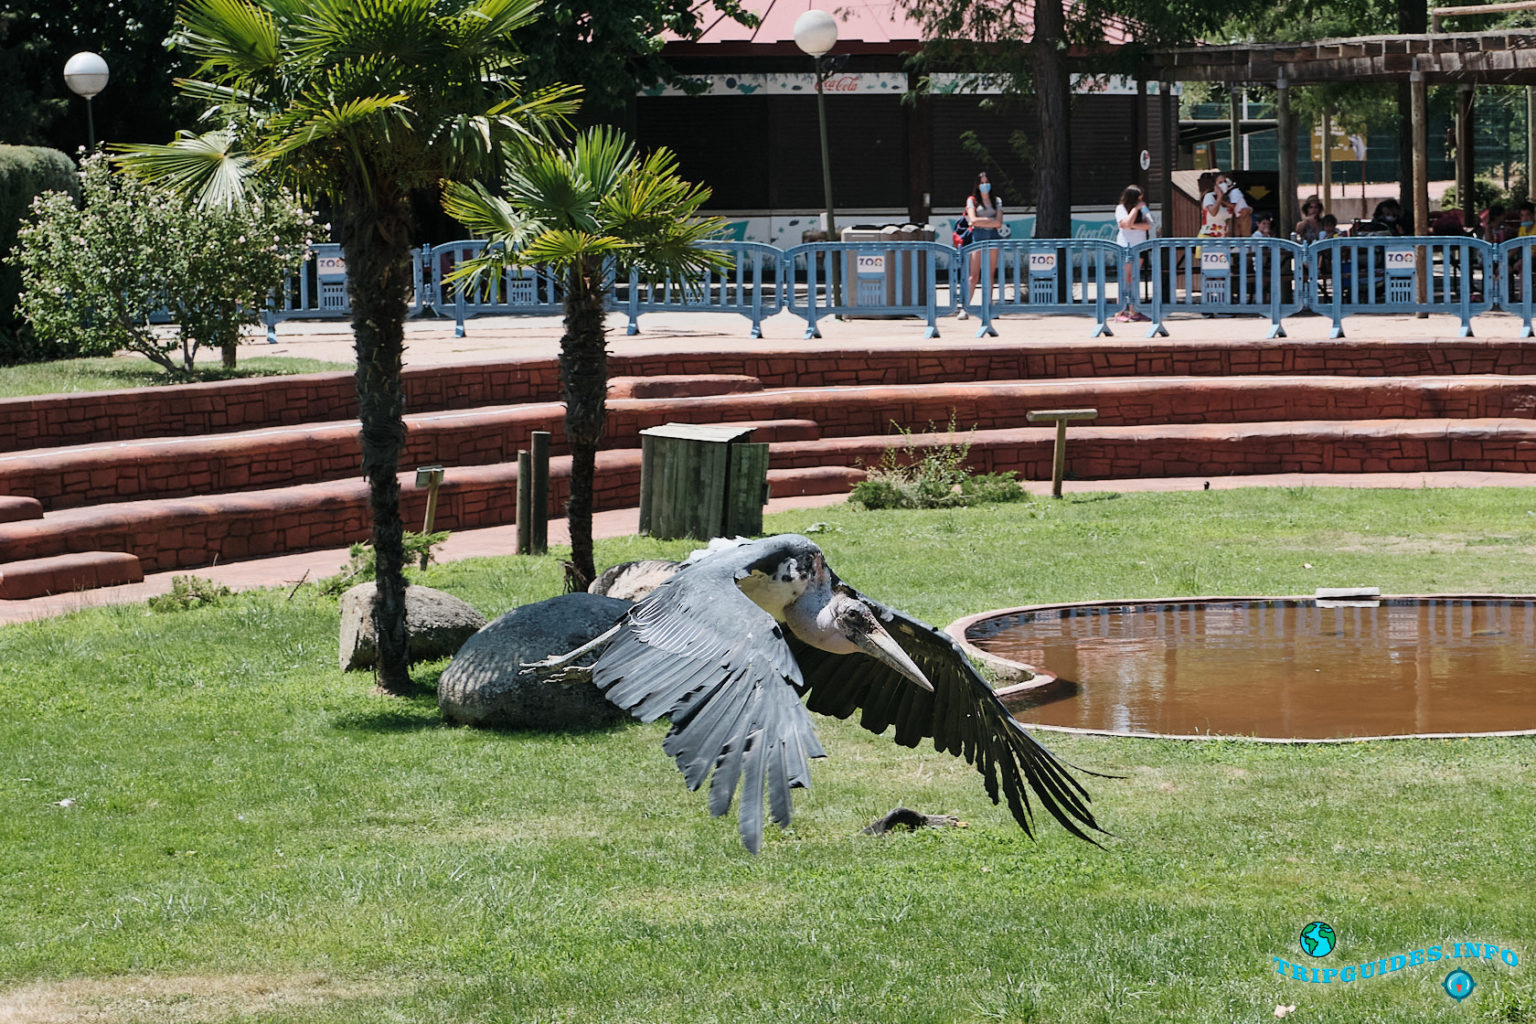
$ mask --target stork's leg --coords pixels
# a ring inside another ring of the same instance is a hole
[[[518,674],[535,673],[548,673],[547,681],[571,684],[591,681],[591,667],[572,664],[583,656],[606,645],[615,637],[624,624],[622,620],[611,628],[587,643],[563,655],[549,657],[541,661],[522,665]]]

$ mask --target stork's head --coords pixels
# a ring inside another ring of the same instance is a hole
[[[874,611],[863,601],[839,589],[829,603],[836,629],[850,642],[867,654],[892,668],[923,689],[933,691],[933,685],[880,622]]]

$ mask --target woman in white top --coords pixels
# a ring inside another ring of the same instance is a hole
[[[965,216],[972,230],[971,241],[977,242],[1001,238],[1000,231],[1003,225],[1003,210],[1000,201],[992,196],[992,187],[985,172],[979,172],[972,194],[966,199]],[[980,278],[981,255],[980,251],[971,253],[967,291],[956,318],[965,319],[969,316],[966,307]],[[998,251],[990,250],[988,283],[989,293],[996,274],[998,259]]]
[[[1118,229],[1117,240],[1120,245],[1127,248],[1148,240],[1154,225],[1151,213],[1145,202],[1142,190],[1137,185],[1130,185],[1123,192],[1114,214],[1116,224]],[[1149,317],[1134,308],[1134,298],[1139,275],[1134,272],[1133,260],[1127,259],[1122,266],[1121,294],[1125,300],[1125,308],[1115,317],[1117,321],[1124,322],[1149,321]]]

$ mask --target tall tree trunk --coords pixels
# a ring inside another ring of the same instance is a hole
[[[1406,80],[1399,80],[1396,86],[1400,193],[1399,201],[1403,209],[1404,223],[1412,224],[1414,206],[1413,183],[1413,166],[1414,144],[1410,111],[1411,103],[1411,86]],[[1422,34],[1427,32],[1429,24],[1427,0],[1397,0],[1397,31],[1402,34]]]
[[[1066,32],[1062,0],[1035,0],[1034,34],[1030,43],[1039,130],[1034,238],[1071,238],[1070,156],[1068,111],[1069,79],[1065,62]]]
[[[584,589],[596,577],[592,546],[592,522],[595,482],[595,457],[605,432],[607,376],[603,273],[600,260],[578,260],[569,272],[564,301],[565,332],[561,341],[560,375],[566,407],[565,430],[572,457],[568,517],[573,566],[572,589]]]
[[[356,378],[364,475],[369,482],[378,597],[372,614],[377,641],[376,684],[382,692],[400,695],[410,692],[403,567],[404,553],[398,469],[405,434],[402,380],[403,329],[412,291],[409,244],[411,217],[407,198],[385,182],[374,182],[370,191],[359,187],[349,190],[337,218],[347,268],[357,360]]]

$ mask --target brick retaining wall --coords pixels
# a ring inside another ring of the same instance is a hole
[[[1511,339],[1341,340],[1330,341],[1246,340],[1225,343],[1111,338],[1064,344],[1021,344],[979,340],[969,349],[911,347],[886,349],[760,352],[724,351],[659,355],[612,354],[610,376],[740,374],[759,377],[767,387],[799,387],[1160,375],[1331,374],[1354,376],[1479,374],[1536,374],[1536,341]],[[0,451],[154,437],[177,437],[356,418],[353,374],[343,372],[0,400]],[[558,400],[557,363],[551,358],[413,368],[402,374],[408,412]]]

